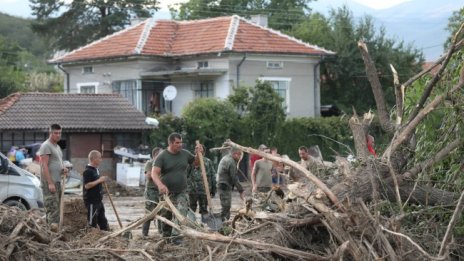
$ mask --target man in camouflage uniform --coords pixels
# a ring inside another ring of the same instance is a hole
[[[187,216],[189,205],[189,200],[187,190],[187,174],[186,172],[188,165],[193,163],[195,156],[186,150],[182,149],[182,138],[180,134],[176,133],[172,133],[168,138],[168,146],[166,150],[162,151],[154,161],[151,175],[154,182],[158,188],[160,195],[168,195],[175,206],[183,216]],[[170,225],[163,224],[162,229],[162,234],[165,238],[179,235],[179,231],[172,229]],[[159,214],[169,220],[173,220],[173,215],[171,211],[162,210]],[[182,243],[182,239],[175,237],[172,242],[176,244]]]
[[[199,206],[199,212],[202,217],[202,223],[204,220],[204,215],[208,213],[207,206],[207,199],[199,160],[197,157],[194,162],[188,167],[187,172],[187,181],[189,196],[190,205],[190,209],[196,213],[197,205]],[[216,172],[213,163],[209,158],[203,157],[206,174],[208,180],[211,197],[214,197],[216,193]],[[202,145],[200,150],[203,155],[205,150]]]
[[[41,179],[42,189],[47,220],[53,230],[57,230],[60,217],[59,211],[61,190],[64,189],[61,185],[61,175],[68,175],[68,169],[64,167],[63,162],[61,149],[57,142],[60,141],[62,132],[61,126],[57,124],[52,124],[49,130],[49,137],[41,146],[38,152],[40,157]]]
[[[230,211],[232,200],[232,190],[235,185],[240,194],[240,196],[244,201],[244,191],[238,179],[237,174],[237,163],[240,158],[242,154],[240,150],[236,148],[231,148],[230,153],[223,157],[220,162],[218,167],[217,180],[217,186],[222,208],[221,216],[224,221],[230,219]]]
[[[163,150],[157,147],[152,150],[152,159],[146,162],[144,172],[146,177],[145,190],[144,194],[145,198],[145,205],[146,213],[150,213],[154,209],[155,209],[159,200],[159,194],[158,189],[153,181],[151,177],[151,173],[153,162],[156,158],[158,154]],[[144,222],[142,229],[142,235],[146,237],[148,234],[151,220]],[[161,222],[157,222],[158,226],[158,231],[161,235]]]

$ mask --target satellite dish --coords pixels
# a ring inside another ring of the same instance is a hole
[[[164,99],[168,101],[171,101],[176,97],[177,93],[176,87],[172,85],[171,85],[164,87],[163,95]]]

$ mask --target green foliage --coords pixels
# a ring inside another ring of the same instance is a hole
[[[36,18],[32,26],[33,30],[48,39],[54,39],[48,43],[53,50],[72,50],[120,30],[130,24],[130,19],[133,17],[145,18],[150,17],[152,13],[158,9],[156,0],[130,0],[118,1],[96,0],[92,1],[76,0],[71,2],[54,0],[30,0],[32,10],[33,14]]]
[[[168,144],[167,141],[168,136],[172,133],[175,132],[183,134],[185,137],[184,125],[185,127],[184,119],[182,118],[176,117],[171,114],[164,114],[158,118],[159,124],[159,128],[155,129],[150,135],[150,142],[153,147],[158,146],[164,148],[166,148]]]
[[[186,134],[185,142],[191,146],[198,140],[208,148],[220,146],[227,139],[229,139],[232,132],[232,128],[235,126],[238,119],[238,116],[230,102],[226,101],[221,101],[215,98],[200,98],[192,101],[183,110],[182,116],[185,120],[184,131]]]
[[[448,25],[446,29],[450,34],[444,45],[445,49],[448,49],[452,39],[454,35],[455,35],[462,23],[464,23],[464,7],[459,10],[453,12],[452,16],[450,17],[448,21]],[[461,34],[461,36],[457,39],[464,39],[463,34]]]
[[[296,118],[287,120],[280,129],[278,137],[275,142],[268,145],[278,147],[279,153],[289,155],[290,158],[294,159],[298,159],[298,153],[297,148],[303,145],[309,147],[314,145],[318,145],[325,160],[334,160],[333,156],[339,155],[346,156],[351,153],[353,146],[353,142],[350,130],[348,124],[348,119],[344,117],[322,117],[320,118]]]
[[[375,101],[366,75],[364,63],[357,46],[358,40],[363,40],[366,44],[377,69],[380,81],[386,95],[386,101],[391,107],[394,103],[394,97],[390,64],[394,66],[400,76],[400,81],[404,81],[422,69],[423,55],[417,50],[400,42],[386,38],[384,28],[375,29],[372,17],[366,16],[356,22],[351,12],[346,6],[338,9],[332,9],[327,19],[319,13],[312,14],[303,22],[295,27],[290,33],[297,38],[336,52],[336,57],[327,59],[321,66],[321,104],[335,104],[345,112],[352,111],[353,106],[359,112],[364,112],[375,108]]]
[[[268,21],[269,27],[278,30],[289,30],[293,28],[293,26],[303,21],[310,9],[309,9],[308,5],[312,0],[272,0],[268,1],[260,0],[218,0],[191,0],[185,3],[178,4],[178,11],[171,7],[171,14],[175,19],[184,20],[189,20],[222,16],[233,15],[235,14],[249,19],[251,15],[260,14],[266,14],[268,17]]]
[[[0,98],[5,97],[14,92],[21,91],[25,90],[25,74],[22,70],[22,67],[18,64],[19,54],[22,50],[18,45],[7,42],[4,38],[0,37]]]
[[[464,96],[462,92],[459,92],[449,98],[444,103],[429,114],[416,129],[416,138],[417,142],[414,159],[410,162],[410,166],[414,165],[434,157],[438,151],[454,140],[464,138]],[[462,176],[464,152],[464,148],[462,146],[448,154],[446,159],[434,165],[431,169],[423,171],[420,177],[420,181],[429,182],[435,186],[447,190],[461,192],[464,188],[464,177]],[[435,87],[429,100],[431,100],[438,95],[445,95],[459,80],[459,73],[462,68],[464,59],[464,54],[462,51],[454,55],[443,74],[443,78]],[[427,82],[429,82],[431,76],[427,76],[414,84],[406,93],[405,102],[406,116],[414,109],[420,98]]]
[[[250,89],[251,97],[248,108],[248,113],[244,118],[244,120],[247,124],[251,133],[251,140],[257,145],[262,143],[267,144],[271,144],[276,137],[277,131],[285,120],[285,113],[282,107],[283,99],[277,94],[269,83],[258,81],[254,88]]]
[[[31,26],[32,20],[11,16],[6,14],[0,13],[0,35],[12,42],[16,43],[25,50],[29,51],[35,57],[47,57],[51,53],[45,44],[45,42],[37,35],[32,32]]]

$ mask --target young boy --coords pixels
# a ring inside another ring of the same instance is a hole
[[[102,202],[102,183],[106,181],[106,176],[100,176],[99,172],[97,168],[100,164],[102,160],[101,153],[93,149],[88,155],[89,163],[86,168],[83,174],[83,179],[84,183],[83,190],[83,198],[88,212],[87,216],[88,220],[90,226],[94,227],[98,227],[102,230],[108,231],[109,227],[107,219],[106,219],[104,206]]]

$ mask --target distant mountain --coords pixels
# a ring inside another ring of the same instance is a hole
[[[464,6],[464,0],[412,0],[395,6],[390,8],[377,10],[360,4],[353,1],[339,0],[320,0],[310,4],[314,11],[317,11],[327,15],[330,9],[340,7],[346,4],[353,13],[355,18],[359,18],[365,15],[371,15],[379,26],[383,25],[386,29],[387,35],[399,41],[403,40],[407,44],[412,44],[417,48],[422,50],[427,60],[435,60],[444,52],[443,47],[444,43],[449,35],[446,29],[448,22],[448,18],[451,17],[453,11],[457,11]]]

